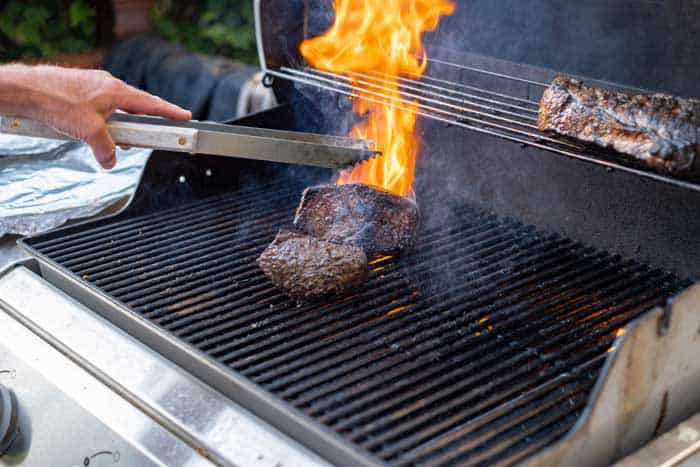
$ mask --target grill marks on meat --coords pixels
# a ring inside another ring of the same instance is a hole
[[[361,184],[348,184],[336,186],[325,185],[310,187],[305,190],[294,220],[294,227],[298,230],[327,241],[352,245],[363,248],[367,254],[394,254],[412,247],[415,241],[418,224],[418,209],[415,202],[388,192]]]
[[[369,274],[368,254],[395,254],[413,246],[418,226],[418,210],[415,203],[385,191],[358,184],[338,186],[316,186],[307,188],[304,192],[294,220],[294,231],[280,231],[274,240],[257,260],[257,264],[271,281],[294,299],[308,301],[341,294],[362,284]]]
[[[257,260],[258,265],[269,279],[277,286],[281,288],[294,298],[301,300],[312,300],[334,295],[360,285],[366,280],[368,272],[368,261],[365,252],[360,248],[349,245],[332,243],[309,236],[289,231],[280,231],[274,240]]]
[[[678,174],[696,174],[700,172],[695,166],[695,160],[700,152],[700,100],[678,98],[666,94],[634,95],[586,86],[581,82],[571,78],[557,77],[545,91],[540,102],[538,128],[543,131],[551,130],[561,134],[614,149],[621,153],[635,158],[651,167]]]

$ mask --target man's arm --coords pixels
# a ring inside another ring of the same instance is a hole
[[[104,168],[112,168],[115,163],[115,145],[107,130],[105,120],[117,109],[132,113],[154,115],[172,119],[185,120],[192,118],[190,112],[128,85],[104,71],[70,69],[51,66],[29,66],[18,64],[0,65],[0,114],[29,118],[41,121],[70,136],[85,141],[90,145],[97,160]]]

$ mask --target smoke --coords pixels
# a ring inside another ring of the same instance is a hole
[[[347,96],[308,84],[295,82],[294,86],[299,96],[296,96],[294,104],[297,121],[305,131],[314,131],[319,133],[346,136],[356,122],[352,109],[352,102]]]
[[[315,37],[324,33],[333,23],[335,16],[332,0],[309,0],[309,6],[305,9],[306,15],[306,31],[305,38]]]

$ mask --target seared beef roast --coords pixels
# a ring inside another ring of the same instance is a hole
[[[412,247],[415,240],[418,223],[418,209],[415,202],[388,192],[361,184],[349,184],[347,185],[326,185],[309,187],[304,192],[294,220],[295,228],[310,235],[330,242],[347,244],[363,248],[367,254],[393,254]]]
[[[550,130],[585,141],[613,148],[620,153],[631,156],[652,167],[679,174],[700,173],[694,162],[700,151],[700,100],[684,99],[662,94],[644,95],[634,95],[586,86],[580,81],[564,77],[557,77],[543,95],[540,104],[538,126],[541,131]]]
[[[294,298],[301,300],[311,300],[339,294],[361,284],[366,280],[368,272],[368,261],[363,249],[353,246],[328,242],[310,236],[288,231],[280,231],[274,240],[260,256],[257,261],[260,268],[273,283]]]

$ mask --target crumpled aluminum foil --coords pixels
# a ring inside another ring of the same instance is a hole
[[[143,149],[117,150],[117,165],[110,171],[102,170],[94,159],[88,146],[79,142],[69,142],[10,135],[0,135],[0,237],[6,234],[30,235],[56,227],[72,219],[91,216],[132,194],[151,151]]]

